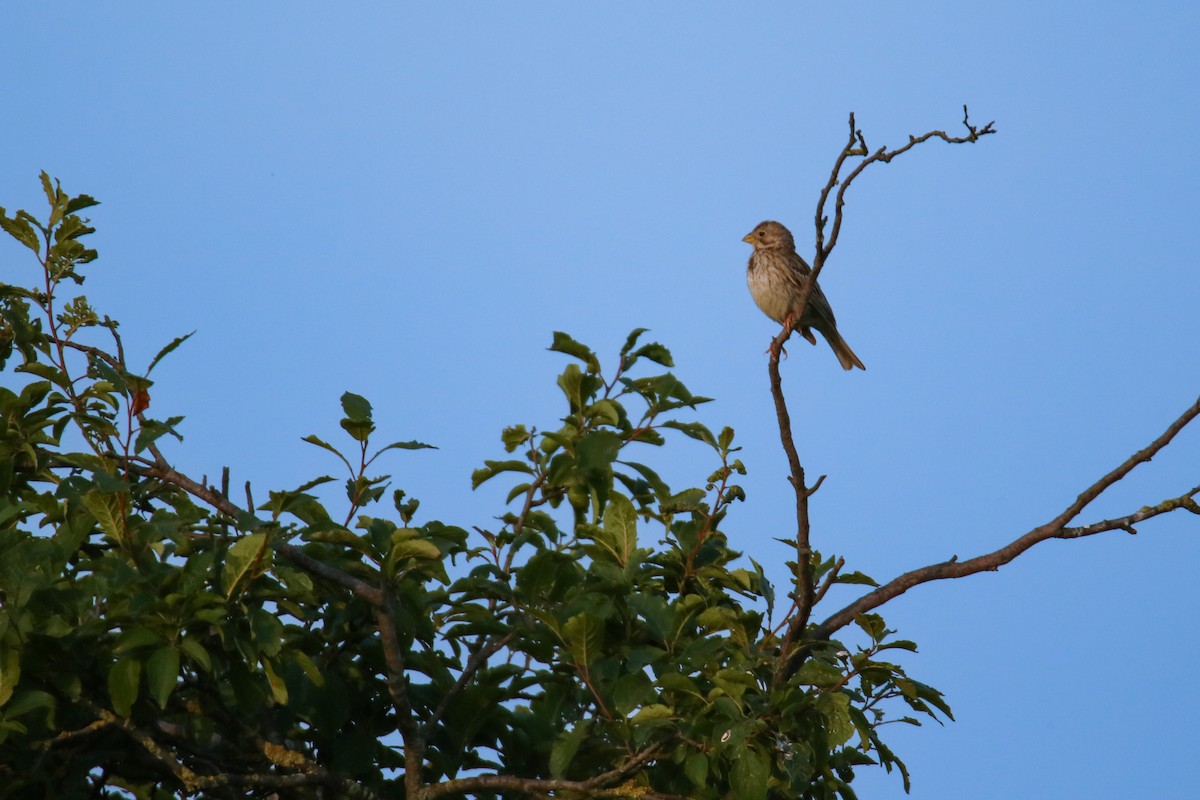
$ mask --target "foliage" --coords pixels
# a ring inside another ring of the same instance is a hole
[[[0,226],[38,258],[37,286],[0,285],[0,666],[0,786],[7,797],[407,797],[531,795],[727,798],[851,797],[855,768],[873,763],[908,774],[879,736],[883,723],[950,716],[939,692],[907,676],[891,654],[914,649],[872,612],[858,616],[859,644],[778,634],[792,622],[796,604],[777,616],[775,592],[758,564],[731,549],[721,526],[744,494],[735,481],[745,472],[730,427],[715,433],[686,415],[704,401],[673,374],[669,350],[633,330],[609,373],[591,349],[559,332],[550,347],[571,359],[556,382],[567,411],[546,430],[516,424],[502,432],[503,457],[483,462],[471,482],[506,482],[508,507],[491,530],[415,521],[419,504],[373,468],[384,451],[428,448],[417,441],[375,446],[372,406],[359,395],[342,395],[344,446],[305,436],[346,469],[345,500],[322,499],[328,475],[243,505],[174,469],[158,445],[178,436],[183,417],[149,418],[152,367],[187,338],[172,340],[142,373],[127,365],[116,322],[94,310],[77,290],[97,252],[81,243],[94,230],[80,213],[97,202],[86,195],[70,197],[43,172],[49,216],[0,212]],[[710,475],[675,491],[644,460],[657,446],[690,446],[680,436],[700,442],[710,455]],[[874,582],[814,553],[806,566],[815,586]]]

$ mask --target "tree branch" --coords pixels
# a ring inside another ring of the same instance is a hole
[[[854,114],[850,113],[848,140],[837,157],[829,177],[820,193],[815,215],[815,255],[811,271],[799,297],[797,319],[802,318],[818,281],[818,277],[838,240],[844,216],[845,193],[851,184],[869,165],[879,162],[887,163],[921,143],[936,138],[952,144],[974,142],[983,136],[995,133],[993,122],[980,128],[970,123],[965,104],[963,122],[968,131],[965,136],[954,137],[941,130],[930,131],[920,136],[910,136],[907,144],[896,149],[880,148],[871,154],[861,130],[857,128]],[[795,613],[791,617],[781,646],[784,656],[775,678],[776,685],[786,674],[790,648],[807,627],[816,598],[812,578],[810,527],[808,499],[818,488],[823,477],[811,487],[806,486],[804,469],[797,454],[779,373],[779,359],[785,342],[793,332],[786,328],[772,340],[769,364],[770,380],[782,442],[789,464],[789,478],[796,496],[797,531],[796,536],[797,563],[796,574]],[[825,208],[832,194],[835,199],[833,223],[826,241],[826,228],[829,222]],[[842,180],[841,174],[849,158],[862,158],[861,162]]]
[[[234,519],[238,519],[244,511],[215,489],[206,486],[175,470],[152,444],[150,448],[156,460],[136,458],[132,468],[142,475],[159,479],[177,487]],[[280,543],[273,546],[276,552],[301,569],[318,577],[347,589],[356,596],[376,607],[380,607],[384,602],[383,593],[372,585],[343,571],[330,566],[308,555],[293,545]]]
[[[407,691],[407,677],[402,648],[399,642],[394,619],[392,615],[390,598],[386,598],[386,602],[377,606],[375,611],[387,672],[387,687],[397,715],[397,725],[404,743],[405,779],[406,796],[415,798],[421,790],[421,769],[423,758],[423,747],[412,704]]]
[[[963,124],[969,132],[964,136],[954,137],[941,130],[930,131],[919,136],[910,135],[906,145],[890,150],[885,146],[870,154],[861,130],[857,129],[854,114],[850,114],[849,122],[850,130],[849,141],[837,159],[830,177],[820,195],[815,217],[816,229],[816,253],[814,261],[814,280],[837,243],[843,220],[843,208],[845,201],[845,194],[852,182],[870,165],[877,162],[889,163],[892,159],[929,140],[936,138],[950,144],[974,143],[984,136],[996,133],[993,121],[980,128],[970,123],[968,109],[964,104]],[[828,221],[825,210],[829,195],[837,185],[833,223],[827,243],[825,240],[825,227]],[[847,158],[852,156],[864,158],[839,184],[840,174]]]
[[[771,341],[769,367],[771,391],[775,406],[781,442],[789,464],[789,480],[794,490],[796,514],[796,557],[794,603],[795,613],[791,615],[781,646],[780,667],[773,679],[773,686],[777,686],[786,676],[783,668],[790,660],[792,646],[808,624],[814,598],[810,536],[809,499],[811,493],[805,483],[805,473],[797,452],[792,432],[790,417],[782,387],[779,365],[783,345],[793,330],[787,326]],[[803,303],[806,304],[814,282],[810,279],[805,287]]]
[[[1090,485],[1060,514],[1048,522],[1031,530],[1004,547],[991,553],[960,562],[955,559],[927,566],[902,574],[843,608],[818,625],[813,633],[813,639],[825,639],[854,620],[857,616],[880,606],[917,585],[937,580],[958,578],[984,571],[995,571],[1040,542],[1053,538],[1073,539],[1115,529],[1131,530],[1134,523],[1181,508],[1199,514],[1200,507],[1194,499],[1200,488],[1196,487],[1183,495],[1123,517],[1069,529],[1066,525],[1102,493],[1125,477],[1138,465],[1149,461],[1195,418],[1200,415],[1200,397],[1196,402],[1185,411],[1159,436],[1144,448],[1136,452],[1114,469]]]
[[[613,798],[617,797],[644,798],[651,800],[687,800],[681,796],[651,792],[644,785],[630,785],[612,786],[624,779],[661,754],[663,742],[653,744],[631,757],[624,765],[583,781],[537,779],[503,775],[487,775],[452,780],[429,786],[421,790],[417,800],[430,800],[447,795],[502,791],[511,791],[536,796],[548,796],[553,792],[577,792],[593,797]]]
[[[516,636],[515,631],[502,636],[494,636],[487,641],[477,650],[471,653],[461,673],[452,687],[448,690],[431,716],[423,724],[422,742],[428,739],[428,732],[432,730],[440,723],[451,703],[466,687],[478,671],[486,665],[490,657],[510,643]]]

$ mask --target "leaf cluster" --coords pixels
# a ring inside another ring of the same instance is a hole
[[[565,413],[547,428],[515,424],[502,432],[503,457],[483,462],[471,484],[504,483],[507,501],[493,525],[468,528],[417,518],[420,503],[375,470],[381,454],[430,448],[414,440],[376,446],[372,404],[351,392],[341,398],[344,445],[307,435],[345,471],[344,500],[315,490],[338,479],[323,474],[293,489],[269,489],[257,505],[247,484],[244,501],[178,472],[158,447],[167,434],[179,439],[182,417],[149,418],[152,368],[188,338],[175,338],[142,373],[128,367],[116,324],[67,290],[84,282],[81,267],[97,257],[78,240],[94,231],[77,213],[96,203],[88,196],[69,197],[43,174],[50,216],[0,213],[3,229],[37,255],[39,287],[0,286],[0,518],[0,783],[16,794],[59,796],[364,797],[567,793],[692,798],[850,797],[855,768],[873,763],[907,772],[880,737],[881,725],[950,715],[938,691],[910,678],[889,654],[916,649],[872,613],[858,617],[858,643],[802,638],[782,653],[773,588],[760,565],[732,548],[725,530],[734,504],[746,500],[733,429],[714,432],[691,416],[708,398],[693,394],[675,374],[669,350],[633,330],[607,373],[590,347],[557,332],[550,347],[571,359],[557,379]],[[666,446],[701,448],[710,463],[693,486],[673,490],[652,466],[654,453]],[[815,554],[811,566],[817,580],[863,584],[867,579]]]

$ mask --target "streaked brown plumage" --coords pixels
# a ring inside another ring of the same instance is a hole
[[[800,301],[811,269],[796,253],[793,236],[785,226],[776,221],[764,221],[743,239],[754,247],[747,269],[747,282],[753,298],[760,309],[776,323],[788,324],[812,343],[817,343],[810,329],[818,330],[829,344],[845,370],[866,368],[838,332],[832,308],[819,285],[814,287],[807,309],[798,319]]]

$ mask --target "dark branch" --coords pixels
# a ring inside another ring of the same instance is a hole
[[[153,444],[150,449],[156,457],[154,461],[138,458],[132,466],[139,474],[156,478],[179,488],[235,520],[242,515],[243,511],[218,491],[194,480],[172,468]],[[363,580],[328,565],[306,554],[295,546],[281,543],[274,546],[276,552],[301,569],[327,581],[343,587],[373,606],[379,607],[384,603],[383,593]]]
[[[541,797],[549,796],[553,793],[579,793],[592,797],[640,797],[649,800],[686,800],[681,796],[652,792],[641,786],[630,788],[615,785],[625,779],[662,753],[663,743],[655,743],[636,754],[621,766],[584,781],[535,779],[503,775],[488,775],[452,780],[426,787],[420,791],[418,800],[429,800],[446,795],[506,791]]]
[[[848,139],[836,159],[828,179],[820,193],[815,215],[815,255],[809,278],[804,284],[795,318],[803,318],[819,276],[839,237],[844,215],[845,194],[851,183],[872,163],[886,162],[935,137],[952,144],[972,142],[995,131],[992,122],[982,128],[971,125],[965,105],[963,122],[968,132],[966,136],[954,137],[940,130],[931,131],[919,136],[910,136],[907,145],[890,150],[885,147],[871,153],[861,130],[857,128],[854,114],[850,113]],[[776,409],[782,443],[789,462],[789,478],[796,496],[797,531],[796,536],[797,563],[793,613],[789,615],[786,632],[781,643],[782,660],[774,678],[774,686],[787,677],[793,663],[793,646],[807,628],[818,594],[813,585],[808,499],[820,486],[824,475],[811,488],[805,484],[805,472],[797,454],[779,373],[779,355],[792,330],[786,328],[771,342],[769,367],[772,393]],[[826,229],[830,222],[826,209],[831,195],[835,205],[832,224],[826,239]],[[862,159],[843,180],[842,173],[851,157]],[[818,593],[823,596],[828,584]]]
[[[1061,513],[1052,520],[1031,530],[999,550],[961,562],[953,560],[920,568],[901,575],[857,600],[834,614],[817,626],[813,633],[813,639],[825,639],[854,620],[858,615],[872,610],[916,586],[931,581],[963,577],[980,572],[997,570],[1040,542],[1054,538],[1072,539],[1116,529],[1131,530],[1134,523],[1181,508],[1199,514],[1200,508],[1195,499],[1199,486],[1182,495],[1115,520],[1108,520],[1081,527],[1067,528],[1067,524],[1106,490],[1124,478],[1138,465],[1149,461],[1195,418],[1200,415],[1200,397],[1196,402],[1175,420],[1160,436],[1089,486]]]
[[[854,180],[870,165],[878,162],[889,163],[894,158],[931,139],[939,139],[950,144],[974,143],[984,136],[996,133],[993,121],[982,127],[975,126],[969,121],[968,107],[964,105],[963,123],[968,132],[965,136],[952,136],[941,130],[930,131],[919,136],[910,135],[908,143],[895,149],[881,148],[870,154],[862,132],[856,128],[854,114],[850,114],[850,132],[849,141],[837,159],[830,177],[820,195],[816,213],[816,253],[813,267],[815,279],[837,243],[844,217],[843,210],[846,192]],[[827,242],[825,236],[825,229],[828,219],[825,209],[829,196],[837,185],[833,222]],[[840,174],[848,157],[862,157],[862,161],[841,181]]]
[[[815,489],[810,490],[805,481],[805,472],[798,455],[792,432],[790,416],[782,388],[779,364],[783,344],[793,331],[786,326],[771,342],[769,364],[770,383],[776,411],[781,442],[789,464],[789,481],[793,488],[796,512],[796,555],[794,605],[795,611],[791,614],[781,645],[781,668],[774,676],[773,685],[777,686],[786,676],[784,666],[789,662],[792,647],[807,626],[814,603],[814,593],[812,577],[812,551],[810,541],[809,497]],[[814,283],[810,279],[805,288],[803,302],[806,303]]]

